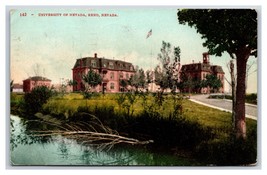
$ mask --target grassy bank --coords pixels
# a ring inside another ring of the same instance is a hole
[[[165,95],[159,98],[156,94],[143,94],[139,95],[131,94],[96,94],[90,99],[85,99],[80,93],[73,93],[62,96],[53,96],[43,105],[41,113],[48,114],[56,118],[70,123],[90,120],[86,114],[92,114],[99,118],[104,124],[117,131],[122,135],[143,140],[154,140],[153,144],[146,146],[151,149],[159,149],[171,151],[175,154],[180,155],[190,152],[187,156],[195,158],[207,164],[226,165],[236,165],[254,163],[256,159],[257,149],[257,122],[247,118],[247,129],[248,137],[247,141],[241,141],[233,139],[231,125],[231,114],[221,111],[203,106],[182,98],[178,95]],[[20,104],[21,99],[13,98],[14,104]]]

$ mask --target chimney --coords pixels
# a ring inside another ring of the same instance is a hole
[[[97,53],[95,53],[94,56],[94,58],[97,58]]]

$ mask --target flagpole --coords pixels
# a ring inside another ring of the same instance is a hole
[[[152,41],[150,41],[150,66],[151,74],[153,72],[152,69],[152,54],[153,56],[152,51]],[[147,39],[152,36],[152,28],[148,33],[146,39]],[[154,89],[154,81],[152,81],[151,86],[151,90],[153,93]],[[152,79],[154,79],[154,77],[152,74]]]
[[[152,55],[153,57],[152,50],[152,39],[150,42],[150,50],[151,48],[150,53],[150,65],[151,73],[153,73],[152,64],[152,58],[153,60]],[[154,77],[153,75],[152,79],[151,90],[153,93],[154,89],[154,80],[153,82]]]

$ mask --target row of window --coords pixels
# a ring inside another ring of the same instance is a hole
[[[82,77],[83,74],[84,76],[84,73],[82,72],[78,72],[78,73],[74,75],[74,79],[78,79]],[[116,79],[113,77],[115,77],[114,74],[114,72],[110,72],[110,79],[112,80]],[[122,79],[124,78],[124,73],[122,72],[119,73],[119,78]],[[126,79],[129,79],[130,77],[129,73],[126,73],[125,76]]]
[[[97,67],[97,63],[96,60],[91,60],[91,66],[93,67]],[[109,62],[108,64],[108,68],[113,69],[114,69],[114,63],[113,62]],[[103,63],[103,67],[106,68],[107,68],[107,63]],[[119,65],[121,69],[125,66],[123,64],[119,64]],[[133,68],[130,64],[129,68],[132,72],[133,70]]]
[[[110,79],[113,80],[114,78],[114,72],[111,72],[110,75]],[[123,75],[122,71],[120,74],[119,72],[119,78],[122,79],[124,78],[124,73]],[[127,76],[125,78],[128,79],[130,78],[128,77],[130,77],[128,73],[127,72],[125,76]]]

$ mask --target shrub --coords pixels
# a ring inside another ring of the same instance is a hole
[[[257,104],[257,94],[255,93],[251,93],[253,94],[247,94],[245,98],[246,102],[246,103]],[[232,100],[232,96],[230,95],[226,95],[222,94],[220,95],[211,95],[207,98],[223,99],[228,99]]]
[[[257,136],[255,128],[249,133],[246,140],[242,139],[238,139],[233,135],[232,135],[225,139],[208,141],[209,142],[204,142],[199,145],[196,150],[196,156],[199,160],[204,161],[208,164],[211,164],[219,166],[237,166],[253,164],[257,162]]]
[[[47,102],[50,97],[52,97],[53,92],[48,87],[44,86],[37,86],[39,87],[35,87],[32,91],[25,94],[24,96],[24,100],[23,107],[22,107],[24,111],[24,115],[25,117],[30,116],[38,112],[42,112],[42,106]]]
[[[246,102],[248,103],[257,104],[257,94],[255,93],[251,93],[253,94],[247,94],[246,97]]]
[[[176,147],[185,149],[189,149],[193,148],[205,140],[212,139],[213,135],[210,131],[210,129],[206,127],[202,127],[199,123],[190,121],[185,119],[186,118],[180,117],[176,118],[172,117],[167,118],[160,115],[154,116],[144,113],[134,119],[132,119],[131,124],[127,129],[131,133],[138,137],[138,133],[142,134],[146,139],[153,140],[155,145],[160,146],[167,148],[171,148]]]
[[[23,94],[11,93],[10,96],[11,94],[10,99],[10,103],[11,113],[15,115],[19,115],[21,110],[21,105],[23,102]]]

